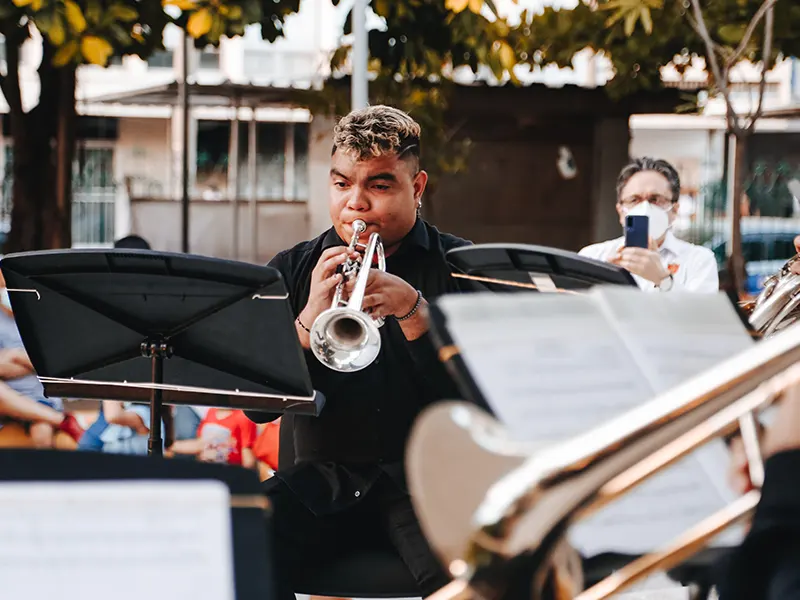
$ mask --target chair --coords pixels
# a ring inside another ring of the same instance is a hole
[[[416,583],[402,560],[388,543],[386,547],[366,547],[348,555],[331,557],[330,561],[309,568],[303,582],[297,586],[296,593],[343,598],[395,598],[418,597],[420,594]],[[280,429],[279,468],[284,469],[293,465],[295,458],[293,427],[294,416],[288,413],[283,415]]]

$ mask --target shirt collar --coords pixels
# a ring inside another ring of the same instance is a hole
[[[670,253],[675,256],[679,255],[678,240],[674,235],[671,230],[668,230],[665,237],[664,241],[660,249]]]
[[[426,225],[421,218],[418,217],[413,227],[401,242],[399,250],[404,250],[416,247],[426,250],[430,250],[430,240]],[[322,249],[323,251],[331,247],[347,245],[349,243],[342,240],[336,232],[335,228],[331,227],[326,233],[323,239]],[[365,243],[367,240],[361,240]]]

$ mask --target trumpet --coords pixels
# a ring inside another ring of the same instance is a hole
[[[360,236],[366,229],[366,223],[362,220],[354,220],[353,225],[353,234],[348,247],[348,253],[358,248],[366,248],[362,260],[352,260],[349,255],[342,267],[343,278],[336,286],[331,307],[320,314],[314,321],[310,330],[310,347],[314,355],[321,363],[338,372],[354,372],[366,368],[377,358],[381,348],[380,328],[385,321],[381,318],[374,319],[362,310],[362,306],[371,266],[376,255],[379,270],[386,271],[384,248],[379,233],[372,233],[366,245],[358,243]],[[345,283],[355,277],[356,280],[348,301],[343,300]]]

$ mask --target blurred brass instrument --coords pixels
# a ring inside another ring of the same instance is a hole
[[[770,335],[794,323],[800,315],[800,255],[796,255],[784,264],[780,271],[765,282],[763,290],[754,301],[743,306],[749,314],[749,321],[756,330],[766,336]]]
[[[365,368],[373,362],[380,352],[381,344],[379,329],[385,321],[381,318],[374,319],[362,310],[362,306],[370,270],[376,255],[379,270],[386,271],[384,249],[379,233],[372,233],[366,245],[359,243],[359,238],[366,229],[366,223],[362,220],[355,220],[352,225],[353,234],[348,247],[349,253],[358,248],[366,248],[362,260],[352,260],[349,255],[342,267],[343,278],[336,287],[331,307],[321,313],[314,321],[310,330],[310,347],[317,359],[332,370],[343,372],[354,372]],[[355,277],[354,287],[347,301],[343,300],[345,283]]]
[[[558,559],[569,526],[590,515],[710,441],[740,429],[750,462],[751,479],[758,489],[764,477],[753,415],[769,406],[788,387],[800,381],[800,327],[788,327],[797,319],[800,287],[800,276],[792,271],[796,256],[772,280],[750,309],[751,322],[766,338],[746,351],[641,406],[578,437],[550,446],[513,441],[499,422],[471,404],[459,402],[437,404],[425,410],[414,425],[407,448],[408,481],[415,509],[429,543],[455,579],[427,600],[502,599],[509,581],[526,571],[532,584],[532,600],[539,600],[549,572],[560,583]],[[705,547],[717,534],[752,515],[761,496],[757,488],[676,538],[671,544],[632,562],[585,591],[573,581],[556,590],[558,599],[597,600],[609,598],[652,574],[675,567]]]

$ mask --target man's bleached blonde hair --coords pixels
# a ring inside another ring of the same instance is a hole
[[[391,155],[414,160],[418,164],[420,153],[420,141],[421,129],[419,124],[408,114],[396,108],[383,105],[377,105],[354,111],[341,119],[334,128],[332,155],[338,150],[354,155],[359,160],[364,160]]]

